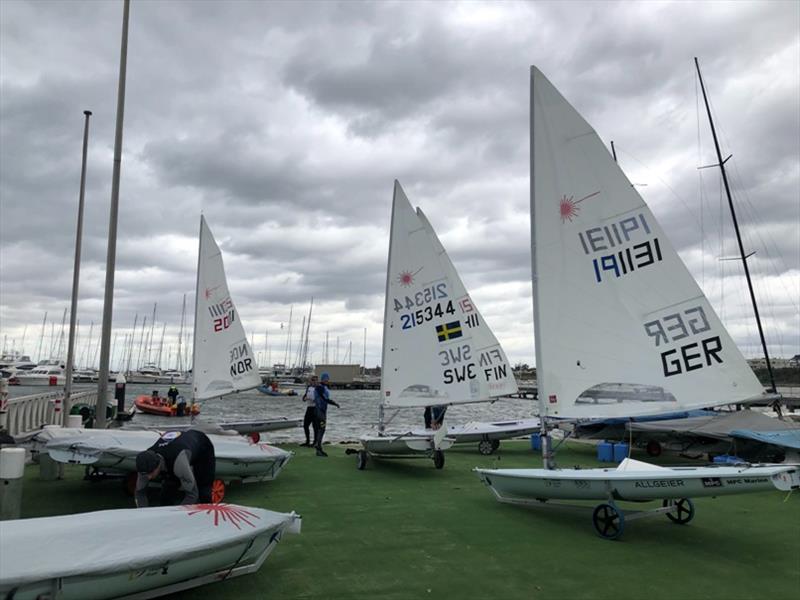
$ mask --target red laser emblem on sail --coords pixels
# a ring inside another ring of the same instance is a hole
[[[234,505],[224,504],[196,504],[182,507],[190,516],[197,514],[205,514],[209,515],[213,514],[214,522],[214,527],[219,526],[220,521],[229,523],[238,529],[241,529],[240,523],[246,524],[254,528],[257,526],[251,521],[261,519],[257,515],[242,508]]]
[[[407,287],[411,286],[414,282],[414,277],[422,270],[421,268],[416,271],[412,273],[412,272],[407,270],[401,271],[398,277],[398,281],[402,286]]]
[[[600,191],[596,191],[578,200],[573,200],[574,196],[569,196],[563,195],[559,203],[561,220],[563,224],[567,220],[571,222],[573,217],[577,217],[581,207],[577,206],[579,203],[600,193]]]

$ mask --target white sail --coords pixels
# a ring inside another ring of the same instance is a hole
[[[399,183],[395,181],[389,254],[383,342],[382,399],[386,406],[404,407],[475,402],[515,392],[517,388],[510,365],[502,348],[475,306],[432,228],[422,213],[415,213]]]
[[[612,158],[593,129],[534,66],[531,73],[531,205],[534,305],[538,390],[548,415],[562,417],[605,417],[653,414],[743,401],[761,395],[764,391],[712,308],[641,197]]]
[[[193,388],[194,398],[200,400],[256,387],[261,384],[256,360],[229,292],[221,253],[203,216],[201,217],[194,329],[194,341]]]

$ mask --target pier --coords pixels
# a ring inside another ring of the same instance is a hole
[[[7,400],[5,404],[5,427],[7,434],[15,438],[22,437],[40,430],[46,425],[65,425],[65,419],[62,408],[64,404],[64,390],[59,390],[24,396]],[[96,408],[98,395],[96,390],[91,390],[71,393],[69,405],[83,404]],[[2,429],[2,422],[0,422],[0,429]]]

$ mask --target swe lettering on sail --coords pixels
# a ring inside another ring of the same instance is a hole
[[[441,366],[446,367],[443,372],[443,380],[445,384],[457,383],[477,379],[479,371],[483,377],[491,386],[493,382],[503,380],[508,377],[508,365],[499,347],[479,352],[477,365],[472,359],[472,350],[469,344],[462,344],[457,346],[452,346],[439,351],[440,362]]]
[[[723,362],[719,354],[722,350],[721,338],[717,335],[710,335],[699,340],[662,351],[660,355],[664,376],[668,377],[692,371]],[[644,324],[645,333],[654,340],[655,347],[674,343],[689,337],[698,335],[711,331],[711,326],[701,305],[683,311],[669,314]]]
[[[237,377],[253,370],[254,369],[254,365],[247,342],[241,342],[230,349],[230,373],[231,377]]]
[[[657,237],[649,238],[651,231],[643,212],[609,224],[591,228],[577,234],[585,255],[592,255],[603,252],[607,252],[591,259],[596,281],[600,283],[611,276],[618,278],[663,260],[660,244]]]

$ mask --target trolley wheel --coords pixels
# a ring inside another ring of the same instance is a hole
[[[624,533],[624,516],[617,508],[614,504],[608,503],[597,505],[593,512],[593,524],[596,531],[603,539],[613,540],[618,538]]]
[[[131,497],[135,495],[136,488],[138,477],[138,473],[134,472],[129,472],[125,477],[123,481],[123,486],[126,494]]]
[[[656,457],[660,456],[662,452],[662,448],[659,442],[653,440],[647,441],[646,448],[645,448],[648,455],[652,457]]]
[[[359,450],[357,453],[357,470],[364,470],[366,467],[368,458],[366,450]]]
[[[218,504],[222,502],[225,496],[226,488],[225,483],[220,479],[215,479],[212,484],[211,499],[212,504]]]
[[[261,437],[259,432],[249,432],[248,436],[252,442],[253,444],[257,444],[260,441]]]
[[[478,450],[481,455],[490,455],[494,452],[495,448],[493,441],[489,440],[481,440],[478,444]]]
[[[445,463],[445,459],[444,452],[440,450],[435,450],[433,454],[433,458],[434,464],[436,469],[442,469]]]
[[[673,523],[680,524],[687,524],[692,520],[695,514],[695,509],[692,500],[687,498],[683,498],[678,500],[663,500],[662,507],[675,506],[675,511],[667,512],[666,515]]]

